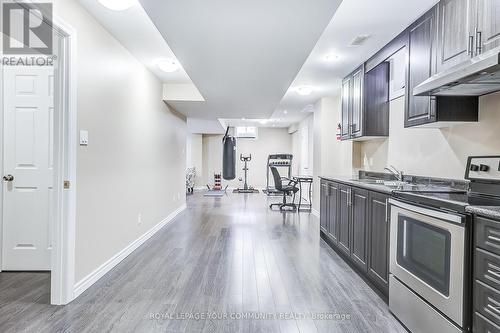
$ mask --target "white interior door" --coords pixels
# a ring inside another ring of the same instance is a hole
[[[10,67],[4,66],[4,172],[3,195],[2,270],[50,270],[51,230],[51,202],[53,190],[53,154],[54,76],[52,67],[16,66]]]

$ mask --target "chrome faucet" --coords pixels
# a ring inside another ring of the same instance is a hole
[[[383,169],[388,171],[395,176],[397,180],[402,182],[403,180],[403,173],[402,171],[398,171],[393,165],[388,166],[390,167],[386,167]]]

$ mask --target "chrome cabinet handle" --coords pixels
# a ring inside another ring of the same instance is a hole
[[[389,221],[389,203],[387,198],[386,201],[386,211],[385,222],[388,223]]]
[[[10,174],[3,176],[3,180],[8,182],[12,182],[14,180],[14,176]]]
[[[476,55],[478,55],[482,53],[482,33],[481,31],[477,31],[476,34]]]
[[[468,46],[468,50],[467,51],[469,56],[473,57],[474,55],[474,50],[473,52],[474,44],[474,36],[470,35],[469,38]]]

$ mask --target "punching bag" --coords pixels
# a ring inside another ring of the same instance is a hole
[[[235,171],[236,163],[236,139],[232,136],[228,135],[229,127],[228,127],[225,135],[223,138],[223,178],[226,180],[231,180],[235,179],[236,175],[236,169]]]

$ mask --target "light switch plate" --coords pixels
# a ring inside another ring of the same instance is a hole
[[[88,146],[88,131],[84,130],[80,130],[80,146]]]

